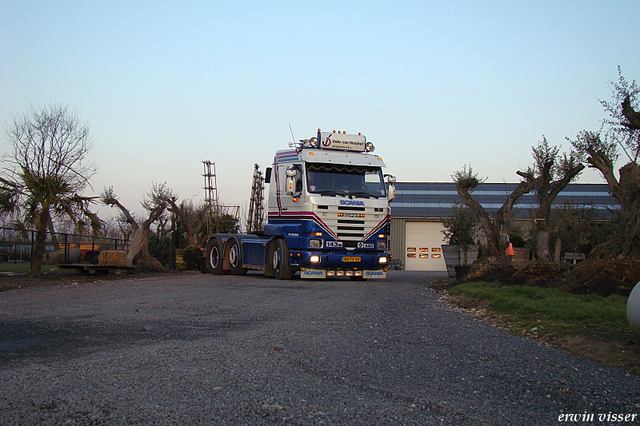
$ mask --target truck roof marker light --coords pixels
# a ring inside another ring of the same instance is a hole
[[[297,202],[298,200],[297,196],[296,198],[295,196],[293,199],[293,202]]]

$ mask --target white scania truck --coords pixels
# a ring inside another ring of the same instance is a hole
[[[289,279],[297,272],[304,278],[350,277],[354,279],[385,278],[390,261],[389,220],[390,216],[389,203],[395,195],[394,177],[386,174],[388,185],[385,185],[382,169],[385,165],[382,159],[373,153],[374,147],[363,135],[343,132],[322,132],[319,128],[317,136],[294,145],[291,149],[276,152],[272,168],[267,168],[265,180],[269,185],[268,208],[268,222],[260,234],[214,234],[209,239],[206,251],[207,267],[212,274],[244,274],[249,270],[258,270],[278,279]]]

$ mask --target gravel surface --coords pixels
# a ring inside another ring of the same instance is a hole
[[[193,274],[75,284],[64,286],[16,290],[0,293],[0,425],[223,425],[227,424],[374,425],[472,425],[639,424],[640,378],[513,335],[446,308],[428,284],[435,274],[390,271],[388,280],[278,281],[254,274],[242,277]],[[627,415],[626,422],[611,421],[613,415]],[[580,421],[565,422],[569,415],[580,415]]]

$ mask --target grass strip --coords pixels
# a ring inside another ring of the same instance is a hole
[[[30,263],[24,262],[22,263],[0,263],[0,272],[21,273],[26,273],[30,271]],[[42,265],[41,270],[43,273],[62,272],[66,273],[68,271],[63,271],[58,269],[56,265]]]
[[[618,329],[626,329],[628,325],[626,317],[626,308],[627,298],[619,295],[604,297],[592,294],[579,295],[568,293],[559,289],[528,286],[501,286],[497,283],[479,282],[471,282],[457,285],[449,292],[453,295],[466,295],[470,297],[490,301],[490,309],[512,315],[521,316],[536,316],[547,321],[560,321],[596,327],[610,327]]]

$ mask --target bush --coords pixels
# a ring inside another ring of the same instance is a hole
[[[472,210],[461,203],[457,203],[452,207],[450,215],[443,220],[444,229],[442,232],[445,236],[445,242],[448,244],[458,244],[466,251],[470,246],[475,244],[478,222]]]
[[[151,256],[158,260],[161,264],[166,266],[168,264],[170,256],[170,239],[166,237],[160,237],[157,235],[152,233],[149,237],[149,251]]]
[[[187,264],[190,269],[194,269],[198,263],[198,258],[203,256],[203,250],[199,245],[194,244],[187,247],[184,252],[182,257]]]

